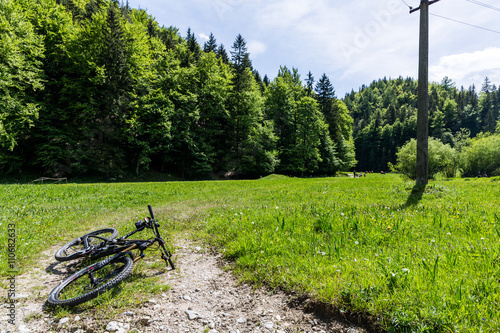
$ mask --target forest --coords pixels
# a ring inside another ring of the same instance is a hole
[[[273,173],[300,176],[327,176],[352,169],[382,171],[398,163],[398,149],[416,136],[417,82],[411,78],[381,79],[339,98],[329,77],[324,73],[316,81],[311,71],[302,79],[297,68],[282,67],[272,80],[253,67],[244,37],[238,34],[230,48],[218,43],[214,34],[202,46],[189,28],[185,36],[174,26],[162,26],[147,12],[117,1],[101,0],[0,0],[0,169],[5,174],[20,174],[32,169],[47,176],[99,176],[107,179],[158,172],[185,179],[221,179],[230,177],[253,178]],[[469,146],[477,139],[496,138],[499,133],[500,89],[486,79],[480,92],[474,87],[458,89],[450,79],[444,78],[442,82],[430,84],[430,135],[454,149]],[[492,165],[489,169],[500,172],[500,165]],[[471,172],[485,167],[475,165]]]

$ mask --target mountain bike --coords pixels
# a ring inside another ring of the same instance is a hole
[[[151,216],[135,223],[136,229],[117,239],[118,232],[113,228],[102,229],[89,233],[66,244],[57,251],[55,257],[59,261],[67,261],[82,258],[96,259],[107,256],[108,258],[90,265],[71,275],[54,288],[49,295],[47,303],[52,306],[74,306],[90,300],[109,290],[124,280],[132,271],[134,263],[145,256],[144,251],[154,244],[158,243],[162,258],[171,269],[175,269],[171,253],[165,246],[165,242],[159,231],[160,224],[156,220],[151,205],[147,205]],[[146,240],[128,239],[134,234],[145,229],[152,229],[154,237]],[[132,250],[139,250],[139,255],[133,255]]]

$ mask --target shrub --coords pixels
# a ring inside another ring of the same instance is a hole
[[[460,158],[460,165],[464,172],[464,175],[471,176],[475,176],[479,174],[483,175],[485,174],[489,176],[500,176],[500,134],[487,136],[482,136],[472,139],[469,145],[463,149]]]
[[[443,144],[440,140],[433,138],[429,138],[429,157],[428,162],[429,178],[434,178],[438,173],[442,172],[447,177],[454,177],[458,169],[457,156],[456,150],[452,148],[449,144]],[[417,143],[415,139],[412,139],[398,149],[397,155],[397,161],[396,166],[390,163],[389,166],[392,171],[400,173],[412,179],[416,179],[416,161]]]

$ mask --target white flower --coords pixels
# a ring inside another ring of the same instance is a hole
[[[357,241],[355,241],[355,244],[358,245],[360,243]]]
[[[403,268],[402,270],[404,273],[408,273],[411,271],[407,268]]]

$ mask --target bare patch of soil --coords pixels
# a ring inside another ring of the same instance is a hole
[[[101,320],[96,320],[91,313],[71,314],[64,318],[56,319],[43,308],[48,294],[72,269],[71,264],[57,263],[54,259],[55,248],[40,254],[40,259],[34,268],[16,278],[18,297],[15,327],[4,323],[6,309],[1,309],[2,322],[0,333],[15,332],[57,332],[86,333],[109,332],[190,332],[211,333],[276,332],[281,333],[304,332],[331,332],[358,333],[366,331],[351,325],[333,320],[322,320],[313,314],[304,312],[300,307],[291,307],[291,296],[280,292],[266,290],[262,288],[255,289],[251,286],[239,283],[224,266],[221,256],[212,254],[202,247],[184,238],[176,242],[177,249],[174,258],[177,269],[163,273],[160,279],[172,287],[168,292],[153,296],[139,307],[129,308],[103,324]]]

